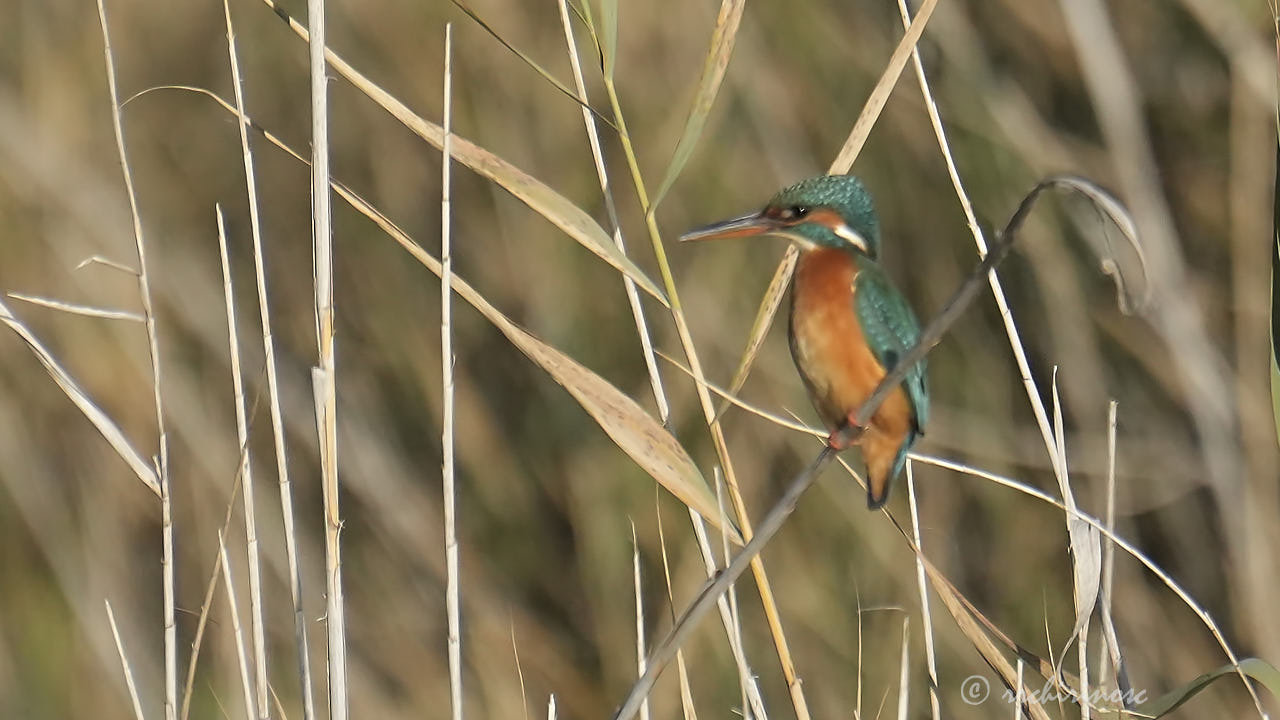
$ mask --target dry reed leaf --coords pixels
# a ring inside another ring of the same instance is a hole
[[[605,78],[612,81],[616,65],[618,24],[618,15],[617,0],[601,0],[601,22],[602,26],[598,40],[601,52],[602,70]],[[588,9],[587,19],[590,19],[588,0],[584,4],[584,8]]]
[[[925,570],[935,590],[960,630],[979,652],[990,667],[1000,674],[1002,680],[1007,688],[1016,688],[1018,680],[1016,670],[986,634],[971,614],[969,606],[960,599],[953,586],[926,558],[924,564]],[[1032,702],[1024,706],[1030,716],[1036,720],[1051,720],[1040,704]]]
[[[501,35],[471,7],[461,0],[452,0],[453,4],[457,7],[483,29],[560,92],[579,104],[608,124],[613,125],[610,121],[580,99],[576,93],[555,77],[527,54],[508,41]]]
[[[721,85],[732,53],[738,29],[745,5],[745,0],[723,0],[712,36],[710,47],[704,65],[697,92],[682,134],[677,143],[665,175],[654,196],[650,208],[656,208],[679,176],[697,144]]]
[[[513,323],[487,303],[482,306],[459,292],[504,333],[512,343],[547,372],[576,399],[618,446],[665,488],[705,519],[718,527],[721,523],[716,502],[700,472],[680,443],[636,402],[601,377],[558,350],[539,340]],[[735,528],[724,528],[736,543],[743,544]]]
[[[747,343],[731,382],[727,389],[727,394],[733,396],[737,395],[747,380],[754,362],[786,293],[787,288],[798,259],[798,250],[792,244],[787,250],[765,292],[749,333]],[[717,413],[717,420],[727,410],[731,402],[726,399]]]
[[[915,47],[937,4],[937,0],[926,0],[919,9],[890,58],[886,68],[874,87],[848,138],[829,170],[829,174],[842,174],[848,172],[870,133]]]
[[[104,437],[111,446],[147,487],[159,497],[160,483],[155,469],[130,443],[120,428],[105,412],[101,410],[31,331],[13,315],[7,305],[0,301],[0,322],[9,326],[30,349],[57,385]]]
[[[669,303],[663,291],[614,245],[611,238],[592,217],[551,188],[517,167],[463,137],[453,134],[451,141],[453,158],[505,189],[590,251],[633,280],[640,287],[668,308]],[[332,69],[417,135],[438,149],[443,147],[443,129],[418,115],[401,102],[374,83],[330,49],[325,48],[325,56]],[[262,0],[303,39],[309,41],[309,35],[303,26],[278,7],[274,0]]]

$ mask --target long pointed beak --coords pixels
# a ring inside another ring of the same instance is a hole
[[[758,213],[754,213],[744,216],[716,223],[689,231],[680,236],[680,241],[685,242],[716,239],[755,236],[766,234],[778,228],[778,223]]]

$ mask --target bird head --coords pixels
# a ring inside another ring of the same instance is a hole
[[[784,237],[806,248],[823,247],[844,249],[864,255],[873,260],[877,258],[880,244],[879,225],[871,197],[860,180],[852,175],[828,175],[809,178],[779,191],[760,211],[693,230],[681,236],[681,241],[768,235]]]

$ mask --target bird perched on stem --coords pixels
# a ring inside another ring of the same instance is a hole
[[[761,211],[687,232],[682,241],[769,235],[784,237],[799,246],[800,254],[793,282],[789,337],[792,356],[816,409],[831,433],[827,443],[837,451],[859,444],[867,470],[869,508],[875,509],[885,504],[893,480],[900,474],[909,450],[926,425],[929,407],[925,361],[919,362],[862,427],[856,425],[855,415],[877,385],[917,341],[920,334],[918,319],[904,298],[879,266],[880,228],[871,197],[859,179],[849,174],[813,177],[779,191]]]

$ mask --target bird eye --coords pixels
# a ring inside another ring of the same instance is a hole
[[[808,214],[810,208],[803,206],[795,206],[790,209],[790,214],[792,218],[799,218],[803,217]]]

